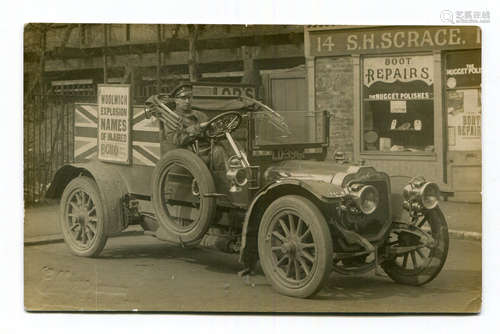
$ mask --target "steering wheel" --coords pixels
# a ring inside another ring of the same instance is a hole
[[[235,111],[230,111],[219,114],[207,122],[201,125],[204,130],[207,137],[210,138],[219,138],[224,136],[226,132],[230,133],[237,129],[242,121],[242,117],[240,113]]]

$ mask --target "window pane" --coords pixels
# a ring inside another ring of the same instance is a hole
[[[364,111],[364,150],[369,151],[426,151],[430,152],[434,151],[434,145],[433,136],[434,130],[433,107],[433,101],[405,101],[394,100],[390,101],[366,101]],[[398,109],[398,113],[393,111]]]
[[[433,57],[430,55],[420,56],[375,57],[363,59],[363,135],[362,150],[367,151],[417,152],[434,152],[434,115],[433,92]]]

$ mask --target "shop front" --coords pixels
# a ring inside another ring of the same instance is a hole
[[[327,110],[331,113],[330,153],[332,157],[340,150],[354,161],[363,161],[387,172],[395,181],[406,176],[421,175],[438,183],[443,190],[455,193],[454,200],[481,201],[481,47],[480,30],[475,27],[455,27],[307,27],[305,35],[305,47],[308,84],[309,110]]]

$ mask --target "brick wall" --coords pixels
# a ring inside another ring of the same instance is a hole
[[[353,124],[354,120],[353,107],[353,66],[351,57],[325,57],[316,59],[315,70],[316,111],[327,110],[330,114],[330,145],[327,159],[333,159],[333,156],[336,151],[343,151],[348,159],[352,161],[353,157]]]

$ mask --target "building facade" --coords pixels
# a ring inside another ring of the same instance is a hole
[[[437,182],[443,190],[453,192],[456,200],[479,201],[481,188],[481,38],[479,29],[471,26],[432,27],[342,26],[278,26],[206,25],[194,30],[194,25],[74,24],[28,25],[25,30],[24,70],[25,78],[25,187],[27,203],[43,197],[43,191],[57,167],[74,159],[74,102],[92,103],[96,97],[96,86],[101,83],[128,83],[132,85],[135,106],[142,104],[147,97],[159,91],[167,92],[180,81],[193,79],[193,63],[197,66],[198,80],[250,84],[256,87],[258,97],[277,110],[330,111],[330,146],[328,158],[333,160],[336,152],[342,152],[349,160],[366,162],[396,177],[421,175]]]

